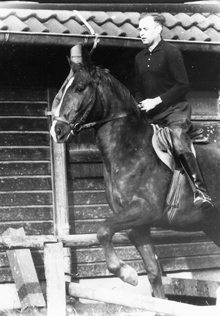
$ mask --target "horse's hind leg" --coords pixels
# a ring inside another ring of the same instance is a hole
[[[101,226],[98,231],[97,236],[98,239],[103,248],[105,257],[106,259],[107,266],[109,271],[120,278],[125,282],[135,286],[138,282],[138,276],[136,272],[133,268],[126,264],[121,260],[118,257],[115,252],[112,242],[112,238],[115,232],[114,217],[111,219],[107,219]]]
[[[145,226],[141,226],[143,227],[138,227],[137,229],[133,229],[128,232],[127,233],[130,240],[133,243],[140,254],[143,260],[146,271],[148,275],[148,278],[152,288],[154,296],[158,298],[165,298],[165,295],[162,284],[162,280],[161,275],[162,275],[160,265],[157,259],[154,249],[150,234],[150,228]]]

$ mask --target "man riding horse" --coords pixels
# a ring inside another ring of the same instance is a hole
[[[178,48],[164,41],[161,36],[165,19],[163,15],[159,14],[152,14],[142,13],[139,19],[139,30],[141,39],[146,48],[141,51],[136,57],[135,62],[136,80],[137,90],[136,99],[141,110],[147,112],[147,118],[158,124],[169,127],[173,142],[174,152],[174,156],[186,173],[193,188],[194,194],[194,205],[202,210],[206,214],[214,208],[211,199],[208,194],[204,180],[196,159],[191,150],[189,132],[192,131],[192,124],[190,120],[191,114],[191,108],[188,102],[186,101],[185,96],[189,89],[189,83],[182,56]]]

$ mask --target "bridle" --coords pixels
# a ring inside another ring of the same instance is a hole
[[[73,123],[72,121],[69,121],[64,117],[53,116],[53,121],[56,121],[61,122],[69,126],[70,130],[70,133],[74,134],[79,132],[83,129],[87,129],[96,126],[115,120],[127,117],[129,114],[120,115],[115,117],[108,118],[95,121],[89,123],[85,123],[85,122],[93,107],[95,103],[96,91],[98,92],[101,101],[104,109],[105,109],[105,102],[100,90],[99,86],[100,82],[100,78],[101,76],[99,73],[99,79],[96,81],[92,80],[94,87],[95,85],[94,93],[92,94],[86,107],[86,110],[80,119],[77,123]]]

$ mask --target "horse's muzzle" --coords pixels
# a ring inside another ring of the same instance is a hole
[[[60,143],[62,143],[67,142],[72,134],[72,131],[70,126],[62,122],[54,120],[52,125],[51,128],[50,132],[55,142]]]

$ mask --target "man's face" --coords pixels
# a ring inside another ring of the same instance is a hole
[[[139,30],[140,37],[143,43],[144,44],[148,46],[152,45],[158,37],[158,36],[160,33],[160,25],[154,21],[153,17],[152,16],[149,16],[145,17],[139,21],[139,26],[138,30]]]

